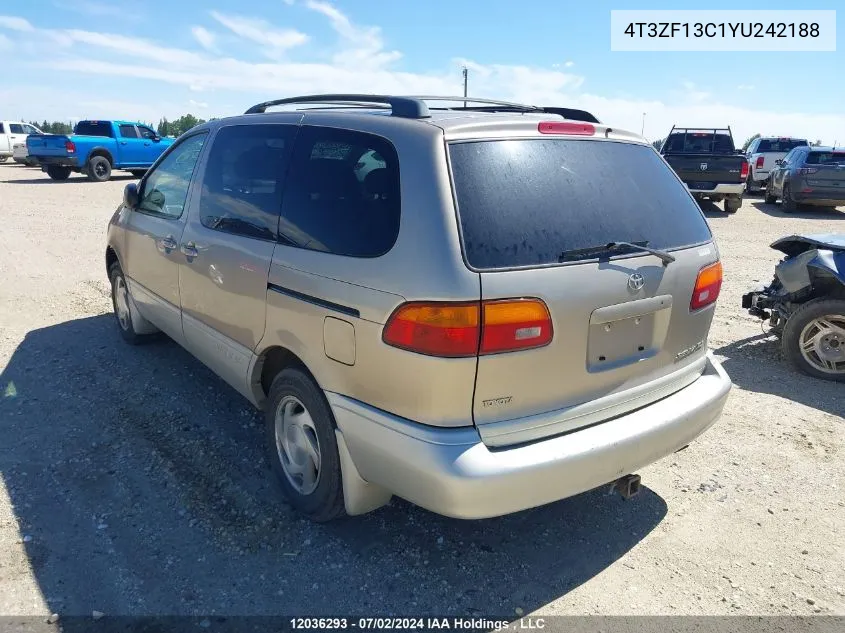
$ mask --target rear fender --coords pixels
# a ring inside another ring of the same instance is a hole
[[[87,167],[92,157],[100,155],[105,156],[114,167],[114,159],[112,154],[110,150],[102,146],[98,146],[91,149],[88,153],[86,157],[85,166]]]
[[[807,262],[807,268],[814,287],[823,285],[826,286],[832,285],[841,289],[845,289],[845,252],[841,252],[825,250],[818,250],[813,258]]]

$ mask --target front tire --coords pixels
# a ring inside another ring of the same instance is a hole
[[[775,204],[777,200],[777,196],[774,194],[772,186],[771,180],[769,180],[766,185],[764,202],[767,204]]]
[[[268,456],[272,469],[277,476],[286,499],[295,509],[317,522],[326,522],[345,515],[341,468],[335,433],[335,424],[332,412],[321,389],[306,372],[298,368],[286,368],[276,376],[270,388],[265,416]]]
[[[61,166],[49,166],[47,169],[47,173],[51,179],[58,181],[62,181],[66,180],[70,177],[71,171],[71,167]]]
[[[135,329],[132,316],[132,302],[126,280],[119,263],[114,262],[109,269],[109,275],[112,291],[111,291],[114,313],[121,336],[128,344],[135,345],[146,343],[152,336],[148,334],[139,334]]]
[[[10,157],[6,156],[0,156],[0,163],[5,163],[8,159]]]
[[[94,156],[89,160],[87,174],[89,180],[96,182],[105,182],[110,179],[112,168],[111,162],[105,156]]]
[[[783,353],[796,369],[808,375],[825,380],[845,382],[845,299],[815,299],[804,304],[789,317],[784,328],[782,338]]]

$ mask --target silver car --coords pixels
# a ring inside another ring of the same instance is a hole
[[[106,265],[112,286],[116,320],[125,341],[135,344],[160,331],[177,341],[265,413],[268,455],[288,502],[317,522],[375,510],[396,495],[435,512],[459,518],[491,517],[535,507],[617,481],[624,494],[636,492],[636,470],[687,446],[719,418],[732,383],[706,345],[723,274],[718,249],[700,209],[676,175],[650,144],[639,136],[586,120],[568,120],[537,107],[488,102],[365,95],[318,95],[262,103],[241,115],[200,125],[179,138],[137,184],[129,184],[109,226]],[[361,163],[374,163],[360,179]]]

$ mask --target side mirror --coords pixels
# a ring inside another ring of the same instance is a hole
[[[137,183],[128,183],[124,190],[123,203],[126,208],[133,209],[137,208],[140,202],[140,195]]]
[[[777,159],[774,164],[777,166],[779,166],[783,164],[783,160],[781,159]]]
[[[155,136],[150,140],[157,143],[161,141],[161,137],[159,136]]]

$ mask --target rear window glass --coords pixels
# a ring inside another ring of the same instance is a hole
[[[450,144],[450,156],[465,254],[468,264],[475,269],[491,269],[556,264],[564,251],[593,247],[614,241],[647,242],[651,248],[669,249],[709,242],[711,235],[702,213],[683,185],[652,147],[618,142],[553,139],[531,139],[463,142]]]
[[[838,165],[845,164],[845,152],[810,152],[807,156],[805,164],[832,165]]]
[[[730,135],[710,132],[690,132],[686,133],[674,133],[669,135],[663,147],[663,152],[680,153],[734,153],[734,146]]]
[[[761,139],[755,152],[761,153],[772,152],[781,152],[785,153],[790,151],[796,147],[809,145],[806,140],[792,139],[775,139],[771,140],[767,139]]]
[[[110,137],[112,136],[112,127],[110,122],[94,121],[80,121],[75,127],[75,134],[80,135]]]

